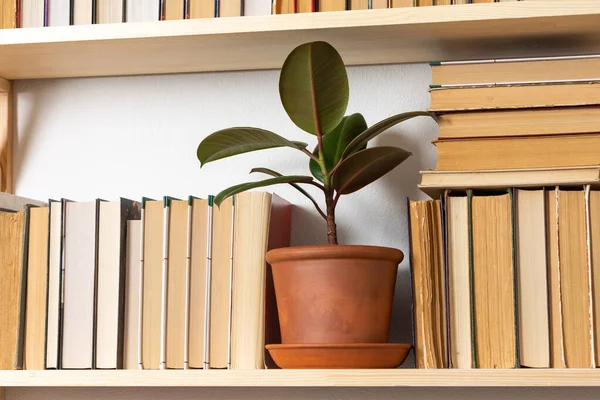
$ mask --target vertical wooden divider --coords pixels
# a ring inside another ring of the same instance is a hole
[[[14,193],[12,177],[12,138],[13,134],[12,130],[13,116],[13,98],[12,85],[10,81],[0,78],[0,192]],[[0,400],[4,399],[0,392]]]

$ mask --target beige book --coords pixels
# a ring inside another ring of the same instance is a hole
[[[4,1],[0,2],[0,29],[9,29],[16,28],[17,24],[16,11],[17,0],[13,0],[11,1]]]
[[[450,5],[452,4],[452,0],[434,0],[434,5],[438,6],[443,5]]]
[[[140,282],[140,270],[139,266],[141,257],[140,249],[141,231],[141,221],[137,220],[129,220],[127,224],[126,286],[124,299],[125,303],[124,341],[123,352],[123,369],[137,370],[139,368],[138,361],[138,345],[139,320]]]
[[[593,280],[592,285],[594,320],[594,345],[596,368],[600,363],[600,191],[596,190],[591,190],[589,197],[590,243],[591,255],[591,271]]]
[[[205,18],[215,18],[215,4],[214,0],[189,0],[190,14],[190,19]]]
[[[234,209],[232,199],[228,198],[218,207],[213,207],[212,240],[212,256],[210,297],[209,362],[210,368],[228,368],[230,363],[230,338],[231,286],[232,249]]]
[[[187,236],[188,204],[187,200],[179,200],[171,199],[170,204],[169,233],[168,242],[168,255],[169,261],[167,285],[167,314],[166,337],[166,367],[172,369],[184,369],[184,347],[185,335],[184,322],[186,310],[186,256]]]
[[[440,64],[432,65],[432,85],[461,85],[490,83],[555,81],[597,79],[600,66],[600,56],[586,58],[567,58],[528,60],[496,60],[500,62]]]
[[[231,17],[242,16],[242,11],[243,7],[242,2],[244,0],[220,0],[220,4],[219,17]]]
[[[30,209],[28,258],[27,279],[27,291],[25,337],[25,349],[24,353],[25,359],[24,368],[30,370],[45,370],[46,321],[48,261],[48,243],[49,217],[48,206]]]
[[[414,0],[391,0],[391,6],[392,8],[396,8],[413,7],[414,5]]]
[[[533,85],[498,86],[469,87],[457,88],[442,88],[430,89],[431,99],[431,111],[438,111],[482,110],[493,109],[517,109],[521,108],[594,105],[600,104],[600,83],[567,83],[563,84]]]
[[[350,0],[350,10],[364,10],[368,9],[368,0]]]
[[[74,25],[89,25],[93,23],[92,19],[93,11],[92,13],[93,5],[93,0],[73,0],[73,6],[72,10],[73,16],[72,15]]]
[[[184,19],[184,0],[164,0],[164,20],[180,20]]]
[[[143,239],[143,274],[141,278],[143,282],[142,301],[142,337],[141,341],[142,369],[159,369],[160,361],[162,304],[162,267],[163,235],[163,200],[146,200],[144,206]]]
[[[192,206],[191,236],[190,255],[190,278],[189,315],[189,329],[188,338],[189,342],[188,359],[188,364],[190,368],[204,368],[205,364],[205,349],[206,331],[208,327],[206,323],[207,268],[208,256],[207,250],[209,244],[208,240],[211,233],[209,230],[208,212],[209,214],[208,200],[204,199],[192,199]]]
[[[600,124],[600,107],[596,106],[583,107],[558,108],[487,111],[474,113],[470,112],[444,114],[439,116],[439,139],[491,137],[533,136],[558,135],[581,133],[598,133]]]
[[[389,0],[371,0],[372,2],[372,9],[382,9],[391,8],[388,3],[389,3]]]
[[[593,323],[590,272],[588,261],[587,223],[586,198],[584,191],[580,190],[559,190],[558,197],[558,213],[560,276],[560,291],[565,367],[570,368],[594,368]]]
[[[124,9],[123,4],[123,0],[96,0],[96,23],[100,24],[111,23],[122,23],[124,15],[123,14]]]
[[[319,0],[319,10],[317,10],[321,12],[336,11],[344,11],[346,7],[346,3],[345,0]]]
[[[518,287],[519,348],[519,361],[522,366],[538,368],[550,368],[550,341],[549,334],[550,328],[548,316],[548,290],[545,215],[545,194],[543,189],[535,190],[516,189],[514,194],[516,202],[516,254]]]
[[[46,369],[54,369],[58,368],[59,319],[60,301],[61,273],[61,265],[62,249],[61,242],[63,214],[63,206],[62,202],[56,201],[50,201],[49,206],[50,219],[49,226],[48,286],[48,300],[47,317],[46,340]]]
[[[297,0],[296,5],[297,3],[297,12],[300,13],[315,12],[316,10],[314,9],[316,0]]]
[[[414,0],[415,2],[415,6],[419,7],[424,6],[431,6],[435,5],[433,3],[434,0]]]
[[[447,250],[448,280],[450,351],[450,361],[453,368],[465,369],[472,368],[471,297],[470,282],[468,203],[467,196],[452,195],[447,197],[446,202],[447,233],[448,237]]]
[[[159,0],[126,0],[126,22],[136,22],[155,21],[159,21]],[[198,0],[189,0],[192,2]]]
[[[512,204],[510,193],[499,195],[474,195],[471,200],[472,246],[473,308],[476,368],[515,368],[517,363],[515,300],[513,250]]]
[[[21,17],[20,26],[21,28],[44,27],[44,2],[37,0],[21,0],[20,15]],[[8,3],[15,0],[3,0]]]

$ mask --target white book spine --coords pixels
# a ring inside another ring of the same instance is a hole
[[[191,256],[192,236],[193,202],[193,198],[190,198],[188,204],[187,236],[186,257],[186,275],[185,298],[184,330],[184,353],[183,357],[184,361],[184,369],[189,369],[189,336],[190,314],[191,268]]]
[[[232,199],[232,208],[231,231],[231,243],[229,265],[229,293],[228,316],[228,348],[227,365],[227,369],[231,369],[231,347],[232,315],[233,288],[233,262],[234,240],[234,232],[235,210],[235,196]]]
[[[210,342],[211,293],[212,262],[212,236],[213,228],[212,230],[213,218],[213,207],[212,202],[213,196],[209,196],[208,206],[207,227],[207,246],[206,271],[205,294],[205,308],[204,331],[204,369],[207,370],[210,368],[210,360],[209,356]]]
[[[138,313],[138,365],[139,369],[143,369],[142,354],[143,328],[143,292],[144,270],[144,252],[145,212],[145,208],[143,204],[141,211],[140,224],[140,258],[139,281],[139,290]],[[144,203],[145,199],[141,202]]]
[[[170,225],[169,227],[170,213],[170,199],[166,198],[165,201],[163,220],[164,227],[163,232],[163,249],[162,272],[162,290],[161,313],[161,323],[160,346],[160,360],[159,369],[166,369],[166,334],[167,312],[168,273],[168,255],[169,245],[168,247]]]

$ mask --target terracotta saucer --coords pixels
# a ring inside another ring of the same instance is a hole
[[[355,344],[271,344],[266,347],[276,364],[281,368],[311,368],[324,369],[345,368],[352,369],[375,368],[395,368],[403,363],[412,347],[410,344],[382,343]]]

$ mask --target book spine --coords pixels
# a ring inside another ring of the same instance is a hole
[[[561,287],[562,283],[561,271],[560,236],[558,233],[560,232],[559,228],[560,228],[559,208],[560,204],[559,197],[560,189],[557,185],[554,190],[555,196],[555,211],[557,239],[557,267],[558,297],[559,321],[559,325],[561,330],[560,345],[560,349],[561,366],[566,367],[565,351],[564,344],[564,333],[563,326],[564,326],[562,309],[563,311],[562,300],[562,291]]]
[[[212,267],[212,244],[213,206],[214,196],[210,195],[208,198],[207,235],[207,247],[205,291],[205,309],[204,332],[204,369],[207,370],[210,368],[210,357],[209,359],[210,351],[210,325],[211,295],[210,288],[211,290]]]
[[[478,368],[477,355],[477,351],[475,319],[475,309],[474,290],[473,267],[474,262],[473,255],[473,224],[472,207],[473,193],[472,189],[467,191],[468,211],[468,232],[469,254],[469,273],[470,295],[470,301],[471,305],[470,309],[471,329],[471,342],[472,368]]]
[[[99,249],[99,233],[100,211],[100,202],[104,200],[97,199],[95,203],[95,218],[94,263],[94,285],[93,308],[93,326],[92,330],[93,334],[92,341],[92,370],[97,368],[97,333],[98,320],[97,316],[98,304],[98,271]]]
[[[43,10],[44,14],[43,15],[43,26],[45,27],[49,26],[49,0],[44,0],[44,5]]]
[[[234,244],[235,228],[235,195],[232,199],[232,207],[231,230],[231,243],[229,263],[229,295],[228,318],[228,348],[227,365],[227,369],[231,369],[231,349],[232,315],[233,291],[233,255],[235,243]]]
[[[216,18],[220,17],[220,0],[214,0],[214,17]]]
[[[48,228],[49,232],[47,240],[48,256],[46,264],[46,290],[45,313],[46,316],[45,321],[44,332],[45,338],[44,361],[44,365],[46,369],[48,369],[47,358],[48,320],[49,308],[50,276],[50,251],[51,237],[50,233],[51,227],[52,215],[51,211],[52,209],[51,204],[56,201],[49,198],[48,203]]]
[[[168,258],[169,244],[168,246],[170,229],[169,223],[170,219],[170,198],[166,196],[164,197],[163,232],[163,249],[162,272],[161,311],[161,321],[160,344],[160,358],[159,369],[166,369],[166,344],[167,304],[168,282]]]
[[[184,353],[183,357],[184,361],[184,369],[189,369],[189,337],[190,313],[191,279],[191,257],[192,235],[193,205],[193,197],[190,196],[188,200],[188,210],[186,248],[186,265],[185,302],[184,325]]]
[[[520,333],[519,322],[519,296],[518,294],[519,286],[517,258],[517,240],[516,217],[516,208],[517,208],[514,190],[510,187],[507,191],[510,197],[511,203],[511,218],[512,240],[513,285],[514,311],[515,342],[515,369],[520,367],[520,338],[519,331]]]
[[[139,282],[138,321],[138,369],[143,369],[143,353],[142,349],[143,331],[143,289],[144,267],[144,248],[145,204],[147,200],[146,198],[142,198],[142,204],[140,218],[140,257],[139,278]]]
[[[76,0],[70,0],[69,13],[69,25],[74,25],[74,1]]]
[[[595,349],[594,330],[593,296],[592,287],[592,258],[591,235],[590,203],[590,190],[591,186],[589,184],[584,186],[585,210],[586,234],[587,265],[588,283],[587,289],[589,294],[588,298],[589,300],[589,321],[591,329],[588,336],[592,338],[591,343],[591,365],[596,365],[595,355],[596,353]]]

